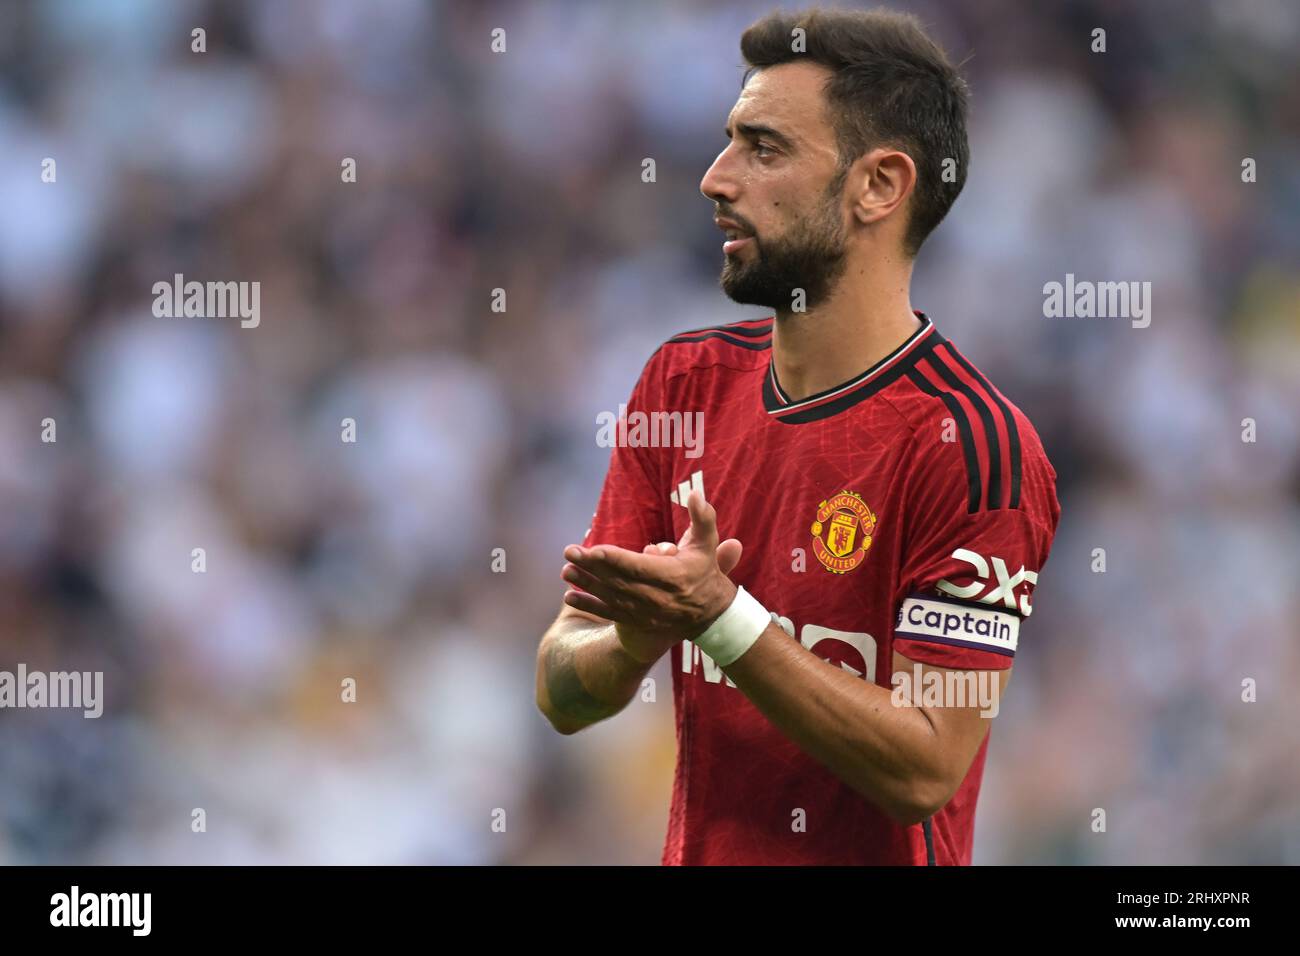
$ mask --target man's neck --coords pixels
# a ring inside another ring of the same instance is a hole
[[[776,374],[783,392],[795,402],[853,379],[899,347],[922,325],[910,306],[907,277],[884,289],[849,270],[830,299],[801,314],[778,309],[773,331],[773,357]]]

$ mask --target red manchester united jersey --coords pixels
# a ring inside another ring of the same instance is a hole
[[[894,653],[935,666],[997,670],[1009,667],[1059,520],[1054,471],[1028,419],[919,311],[921,325],[910,338],[869,370],[836,387],[794,402],[782,391],[772,360],[772,319],[750,320],[681,334],[665,342],[648,361],[619,420],[611,463],[585,545],[610,544],[639,551],[649,542],[678,541],[690,523],[685,503],[692,488],[700,488],[717,511],[720,537],[741,539],[744,555],[730,577],[760,600],[788,635],[829,664],[890,688]],[[783,735],[698,647],[686,641],[670,651],[678,751],[664,864],[969,864],[975,811],[988,743],[987,735],[954,798],[924,823],[902,827]]]

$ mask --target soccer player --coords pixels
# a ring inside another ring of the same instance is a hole
[[[947,57],[910,16],[885,12],[816,12],[766,16],[743,33],[741,49],[749,69],[724,128],[729,141],[700,183],[725,234],[721,287],[732,300],[771,308],[774,315],[677,334],[651,356],[631,394],[626,411],[661,437],[697,414],[704,427],[695,451],[648,439],[644,428],[622,428],[586,539],[565,549],[563,609],[538,648],[537,704],[558,731],[568,734],[621,711],[663,654],[671,663],[678,753],[664,864],[968,864],[993,707],[961,688],[1004,690],[1033,591],[1059,521],[1054,472],[1029,421],[909,299],[913,257],[960,193],[967,171],[966,87]]]

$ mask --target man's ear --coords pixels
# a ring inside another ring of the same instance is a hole
[[[850,181],[855,183],[857,191],[853,206],[853,214],[860,223],[868,225],[880,222],[904,204],[915,188],[917,177],[915,163],[909,155],[896,149],[881,147],[862,155],[854,164],[850,174]]]

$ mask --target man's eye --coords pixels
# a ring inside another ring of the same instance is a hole
[[[755,151],[757,155],[762,156],[775,155],[775,149],[764,143],[760,142],[755,145]]]

